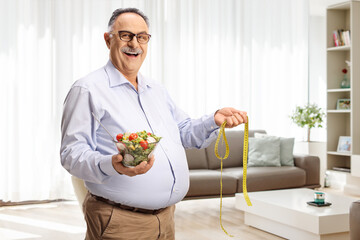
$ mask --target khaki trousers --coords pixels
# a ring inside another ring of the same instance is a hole
[[[175,232],[174,215],[175,207],[174,205],[167,208],[158,214],[154,215],[135,212],[124,210],[95,199],[95,198],[88,193],[83,204],[83,209],[87,225],[86,240],[96,240],[100,239],[105,240],[175,240]]]

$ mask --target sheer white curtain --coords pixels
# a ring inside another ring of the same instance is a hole
[[[308,1],[298,0],[274,0],[270,1],[262,0],[224,1],[212,0],[201,1],[183,0],[181,1],[168,1],[165,7],[167,13],[164,17],[164,21],[162,36],[163,42],[153,41],[152,44],[159,44],[156,54],[163,62],[163,80],[176,102],[192,116],[199,116],[223,106],[232,106],[248,111],[251,123],[251,128],[259,128],[266,129],[269,133],[284,136],[292,136],[296,134],[288,116],[296,104],[305,103],[307,98],[308,58]]]
[[[308,1],[302,0],[197,0],[159,0],[155,1],[137,0],[84,0],[80,1],[62,0],[24,0],[12,1],[0,0],[0,25],[1,29],[0,62],[1,133],[0,148],[0,200],[7,201],[37,200],[73,197],[69,174],[61,167],[59,157],[61,111],[64,98],[72,83],[89,72],[103,66],[108,58],[108,51],[103,40],[103,34],[112,11],[120,7],[138,7],[150,17],[150,29],[152,36],[148,56],[142,69],[143,73],[164,83],[179,106],[195,118],[224,106],[231,106],[248,111],[250,118],[250,127],[266,129],[269,133],[285,136],[295,136],[288,116],[295,105],[307,101],[307,41]]]

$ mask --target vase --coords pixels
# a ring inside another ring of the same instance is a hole
[[[343,78],[340,85],[341,88],[350,88],[350,81],[346,74],[344,74]]]

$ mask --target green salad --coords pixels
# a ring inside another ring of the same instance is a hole
[[[158,137],[152,133],[148,132],[144,131],[133,133],[126,132],[125,134],[119,133],[116,137],[117,141],[116,145],[119,151],[123,156],[123,162],[122,160],[123,165],[128,167],[132,167],[136,166],[142,162],[148,160],[149,156],[153,151],[162,137]]]

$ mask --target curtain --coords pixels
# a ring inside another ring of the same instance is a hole
[[[22,0],[12,1],[0,0],[1,6],[0,10],[1,42],[0,48],[1,112],[0,125],[1,131],[0,150],[0,201],[14,201],[73,198],[70,176],[61,166],[59,157],[62,104],[71,85],[75,80],[104,65],[108,59],[108,50],[103,39],[103,34],[107,29],[107,23],[114,9],[122,7],[138,7],[150,18],[150,32],[152,36],[147,57],[140,72],[164,84],[177,104],[192,117],[197,117],[225,106],[231,106],[249,112],[251,129],[265,129],[268,133],[280,136],[300,136],[288,117],[295,105],[305,103],[307,98],[308,52],[308,0],[158,0],[149,1],[143,0]]]

